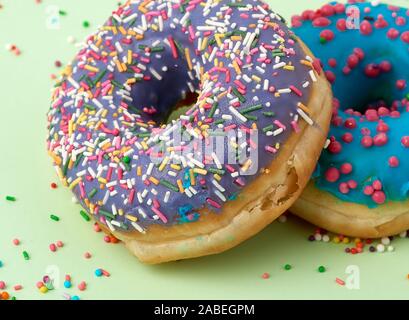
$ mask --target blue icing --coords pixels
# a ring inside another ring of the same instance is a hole
[[[372,25],[372,33],[368,36],[363,34],[358,30],[339,31],[336,26],[338,19],[346,18],[345,12],[326,17],[332,22],[327,27],[315,27],[310,20],[303,20],[301,26],[294,28],[295,33],[304,41],[321,61],[324,70],[332,72],[335,76],[335,80],[332,86],[335,98],[340,102],[337,116],[341,119],[343,124],[346,119],[355,119],[357,125],[355,129],[348,129],[342,124],[338,126],[332,124],[329,135],[342,145],[342,151],[337,154],[331,153],[328,149],[323,151],[313,176],[316,186],[323,190],[327,191],[344,201],[359,203],[373,208],[377,205],[371,197],[363,193],[364,188],[379,178],[382,183],[382,190],[385,194],[387,200],[398,201],[407,201],[409,188],[409,148],[405,148],[401,142],[402,137],[409,136],[409,115],[407,111],[409,106],[408,98],[409,88],[409,45],[400,36],[409,30],[409,18],[407,9],[401,8],[392,11],[387,5],[381,4],[377,6],[366,2],[354,4],[361,10],[361,21],[366,20]],[[370,122],[365,116],[347,114],[345,110],[351,108],[364,113],[368,104],[373,103],[382,100],[389,106],[394,105],[400,113],[400,117],[380,116],[381,120],[390,127],[387,133],[388,141],[385,145],[365,148],[361,145],[362,134],[361,130],[365,128],[369,129],[371,138],[378,134],[377,130],[378,120]],[[325,172],[331,167],[340,168],[343,163],[351,163],[353,167],[351,174],[341,174],[339,179],[335,182],[326,181]],[[364,51],[365,55],[361,62],[347,75],[343,74],[342,68],[347,65],[347,59],[353,52],[354,48],[360,48]],[[378,65],[384,61],[389,61],[392,66],[391,72],[381,72],[378,77],[370,78],[365,73],[365,68],[369,63]],[[357,189],[349,189],[349,193],[342,193],[339,189],[340,183],[346,183],[354,179],[357,183]],[[334,39],[322,43],[320,32],[327,29],[331,30],[335,35]],[[383,28],[375,28],[374,24],[381,14],[389,26]],[[398,29],[399,35],[396,39],[392,40],[387,37],[387,33],[390,28]],[[391,156],[398,157],[400,164],[396,167],[391,167],[388,162]],[[350,144],[343,141],[342,136],[347,132],[353,134],[353,140]],[[398,88],[397,80],[406,81],[406,88]],[[400,17],[406,20],[401,26],[396,23],[396,17]],[[336,67],[330,66],[329,59],[336,58],[337,63]],[[365,12],[365,8],[370,8],[370,12]],[[330,4],[335,5],[336,1]]]

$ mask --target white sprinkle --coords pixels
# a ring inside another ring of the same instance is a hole
[[[302,118],[310,125],[313,125],[314,124],[313,120],[302,110],[303,109],[297,108],[297,111]]]
[[[232,106],[230,106],[229,109],[232,114],[237,118],[243,122],[246,122],[247,120],[247,118],[240,113]]]

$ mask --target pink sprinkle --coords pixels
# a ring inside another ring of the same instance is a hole
[[[65,246],[64,245],[62,241],[57,241],[56,243],[57,247],[61,248],[61,247]]]
[[[383,204],[386,200],[386,197],[384,192],[382,191],[375,191],[373,195],[372,194],[372,199],[375,203],[379,204]]]
[[[399,159],[395,156],[391,156],[388,161],[390,167],[398,167],[399,165]]]
[[[210,198],[207,198],[206,201],[212,206],[216,208],[221,208],[221,205],[219,204],[215,201]]]
[[[4,281],[0,281],[0,290],[2,290],[6,288],[6,283]]]
[[[78,284],[78,288],[80,291],[84,291],[86,288],[86,283],[87,282],[83,281]]]
[[[325,173],[325,177],[328,182],[335,182],[339,179],[340,175],[340,173],[338,169],[334,167],[329,167]]]
[[[342,279],[338,278],[337,277],[335,281],[337,281],[335,282],[342,286],[346,285],[345,284],[345,283]]]
[[[380,180],[375,180],[374,182],[373,180],[372,187],[375,188],[373,189],[377,191],[382,190],[382,184]]]
[[[364,136],[361,140],[361,145],[366,148],[370,148],[373,144],[373,140],[372,137],[368,136]]]
[[[347,174],[351,173],[352,172],[352,168],[353,168],[351,163],[343,163],[340,168],[341,173],[346,175]]]
[[[53,252],[55,252],[57,249],[56,245],[53,243],[49,245],[49,249]]]
[[[262,278],[265,279],[269,279],[270,278],[270,274],[266,272],[262,274]]]
[[[388,141],[388,138],[386,134],[382,132],[382,133],[377,134],[373,139],[374,145],[377,146],[381,146],[385,145]]]
[[[92,257],[91,253],[87,252],[84,253],[84,258],[86,259],[90,259]]]
[[[340,183],[339,186],[339,191],[344,194],[350,193],[349,192],[350,190],[348,184],[344,182],[342,183]]]
[[[365,186],[363,193],[368,196],[372,195],[374,193],[374,189],[373,187],[368,185],[369,186]]]
[[[13,238],[13,244],[17,246],[21,243],[20,242],[19,239],[15,238],[14,240]]]
[[[405,136],[403,137],[402,137],[401,141],[402,145],[406,148],[409,148],[409,136]]]
[[[167,218],[159,209],[154,207],[153,205],[151,208],[154,213],[157,214],[162,221],[163,223],[167,223],[168,222]]]
[[[14,288],[14,290],[18,291],[22,289],[23,289],[22,285],[15,285]]]

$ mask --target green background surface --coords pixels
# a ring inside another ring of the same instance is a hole
[[[81,40],[107,19],[117,2],[110,0],[43,0],[41,5],[32,0],[0,0],[3,7],[0,11],[0,238],[0,259],[4,265],[0,269],[0,279],[8,283],[8,291],[20,299],[61,299],[63,292],[80,295],[82,299],[287,299],[308,299],[409,298],[409,280],[405,277],[409,272],[409,239],[398,239],[393,241],[396,250],[392,253],[348,255],[343,252],[344,245],[319,242],[310,243],[306,239],[315,228],[291,216],[286,223],[275,222],[254,238],[223,254],[156,266],[143,265],[130,255],[122,244],[113,245],[104,243],[102,233],[94,233],[91,222],[85,222],[79,214],[80,207],[72,202],[70,192],[62,186],[53,191],[50,186],[57,178],[45,149],[46,119],[52,83],[50,75],[59,71],[53,65],[57,59],[67,63],[79,49],[66,41],[69,35]],[[307,8],[316,8],[326,1],[287,0],[269,0],[272,7],[286,18]],[[349,265],[357,265],[360,271],[360,289],[352,290],[335,283],[335,277],[346,279],[345,269]],[[56,290],[41,295],[35,285],[47,272],[47,267],[59,276]],[[60,18],[60,29],[47,28],[48,10],[54,4],[68,14]],[[23,54],[18,58],[4,48],[7,43],[15,43]],[[61,239],[66,245],[53,254],[48,248],[49,244]],[[97,268],[103,268],[111,272],[111,277],[96,278],[93,271]],[[62,288],[64,274],[71,274],[74,287],[70,289]],[[80,281],[87,281],[87,291],[79,292],[76,286]],[[16,195],[17,202],[4,201],[6,195]],[[56,214],[62,219],[58,222],[50,221],[49,214]],[[30,253],[31,259],[26,262],[22,256],[23,249]],[[16,293],[11,287],[20,283],[24,288]],[[316,268],[320,265],[326,266],[327,272],[319,273]],[[390,3],[404,6],[409,1],[389,1]],[[287,262],[294,267],[289,272],[282,269]],[[21,240],[21,246],[12,245],[13,237]],[[82,257],[87,250],[94,256],[88,260]],[[92,23],[89,29],[82,27],[84,19]],[[272,276],[266,280],[260,277],[266,271]]]

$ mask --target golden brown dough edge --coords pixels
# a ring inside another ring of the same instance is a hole
[[[260,173],[260,177],[244,188],[236,200],[227,202],[220,214],[213,214],[205,210],[200,210],[201,218],[198,222],[175,225],[170,227],[155,225],[150,227],[145,235],[138,232],[113,232],[114,236],[123,241],[128,249],[143,262],[153,264],[219,253],[235,246],[256,234],[283,213],[299,196],[310,178],[327,137],[332,109],[332,93],[326,78],[322,73],[313,85],[310,99],[308,106],[311,111],[311,117],[316,122],[316,126],[309,126],[304,121],[300,122],[300,130],[298,134],[293,133],[288,140],[282,147],[279,154],[269,167],[269,173]],[[300,41],[305,54],[314,57],[309,49]]]
[[[375,208],[371,209],[363,205],[358,204],[341,200],[329,193],[314,186],[314,182],[310,182],[300,197],[290,209],[291,212],[304,219],[318,226],[330,231],[341,234],[355,237],[366,238],[377,238],[387,236],[395,235],[409,229],[409,201],[397,202],[389,202]]]

